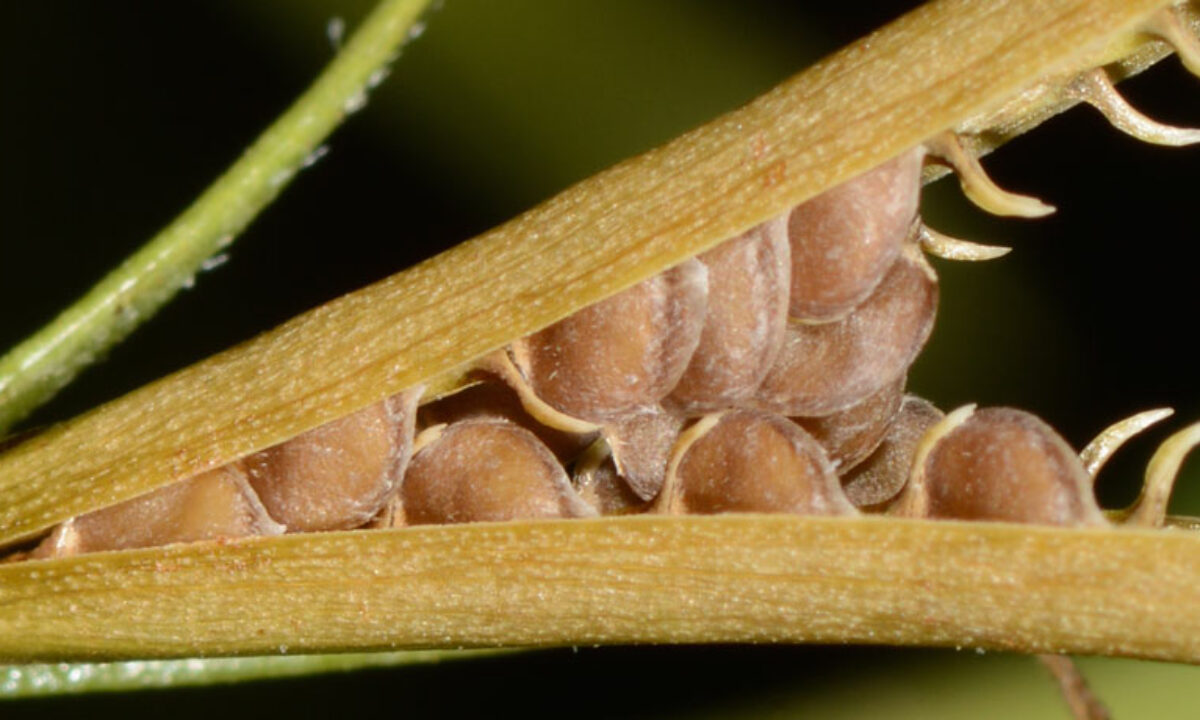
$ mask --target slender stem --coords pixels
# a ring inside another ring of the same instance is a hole
[[[347,672],[366,668],[432,664],[447,661],[471,659],[514,652],[509,650],[428,650],[394,652],[280,656],[263,656],[91,663],[56,663],[0,666],[0,700],[89,693],[202,686],[338,672]]]
[[[379,81],[430,0],[383,0],[309,89],[260,136],[258,140],[181,215],[46,326],[0,358],[0,434],[6,431],[66,386],[76,375],[153,315],[202,269],[204,262],[224,249],[280,192],[326,138],[348,116],[364,105],[367,91]]]

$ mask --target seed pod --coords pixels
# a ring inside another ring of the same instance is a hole
[[[171,543],[280,534],[286,529],[271,519],[237,464],[222,467],[167,486],[140,497],[75,518],[59,526],[30,555],[35,558],[59,557],[91,552],[159,546]]]
[[[620,477],[606,443],[598,441],[582,455],[576,465],[573,477],[573,484],[580,497],[603,516],[633,514],[645,512],[651,504],[637,495],[625,480]]]
[[[698,344],[704,321],[707,293],[707,270],[694,258],[600,302],[586,308],[541,331],[513,343],[512,353],[515,363],[539,397],[558,410],[574,417],[599,422],[656,404],[676,385]]]
[[[906,245],[873,294],[851,314],[836,323],[813,324],[789,323],[783,349],[751,402],[755,407],[788,416],[819,417],[851,407],[901,377],[923,346],[932,331],[938,297],[936,276],[915,245]]]
[[[972,412],[969,406],[947,416],[922,438],[911,481],[904,495],[924,495],[924,501],[906,497],[908,508],[919,509],[923,504],[925,517],[1003,521],[1055,525],[1107,525],[1092,493],[1091,480],[1075,452],[1049,425],[1027,412],[1011,408],[988,408]]]
[[[583,433],[569,432],[551,427],[537,420],[525,409],[515,391],[494,376],[488,374],[478,383],[458,392],[438,399],[421,407],[418,416],[420,427],[427,427],[440,424],[449,424],[468,419],[503,419],[531,431],[564,465],[573,461],[596,439],[597,432]]]
[[[879,446],[899,412],[902,402],[906,376],[902,377],[849,408],[823,417],[813,418],[796,417],[791,419],[807,431],[822,445],[839,475],[843,475],[868,457]]]
[[[848,499],[859,509],[879,509],[903,490],[909,478],[919,443],[927,431],[943,418],[944,414],[928,401],[912,395],[905,395],[895,418],[889,427],[880,444],[868,458],[840,477]]]
[[[252,485],[273,517],[288,526],[289,531],[304,532],[345,529],[361,526],[377,514],[396,491],[410,456],[417,402],[420,396],[420,389],[409,391],[307,432],[281,444],[247,457],[244,461]]]
[[[708,268],[708,297],[707,312],[699,343],[683,375],[663,404],[674,413],[696,415],[733,406],[751,395],[770,369],[781,346],[786,326],[791,267],[785,216],[762,224],[700,256],[699,260]]]
[[[806,321],[825,322],[843,317],[869,296],[895,260],[917,212],[924,149],[919,146],[870,171],[838,186],[794,208],[787,220],[792,259],[790,315]]]
[[[466,420],[452,425],[426,431],[418,441],[422,446],[414,456],[403,481],[400,504],[405,522],[409,525],[594,516],[596,512],[579,497],[553,454],[530,432],[506,421],[492,420]]]
[[[845,497],[831,464],[819,444],[804,430],[786,418],[757,411],[733,410],[717,415],[706,416],[682,434],[674,452],[666,485],[656,504],[656,511],[675,514],[694,513],[754,512],[838,515],[854,514],[855,510]]]
[[[631,414],[604,426],[603,435],[611,451],[612,458],[616,470],[637,496],[644,500],[653,499],[661,491],[672,449],[684,423],[683,419],[655,407],[644,411]]]

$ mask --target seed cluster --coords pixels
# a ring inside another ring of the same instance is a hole
[[[932,332],[938,298],[938,280],[923,251],[957,259],[985,259],[1003,252],[944,236],[925,227],[917,215],[922,168],[934,154],[957,170],[968,195],[993,212],[1044,215],[1047,205],[997,189],[953,134],[919,146],[700,255],[576,313],[481,360],[465,388],[421,405],[421,389],[411,390],[235,462],[135,499],[64,522],[27,556],[46,557],[219,538],[411,525],[652,513],[689,514],[748,512],[849,515],[862,513],[1087,526],[1108,523],[1091,493],[1093,473],[1127,436],[1149,423],[1132,420],[1111,428],[1079,457],[1050,426],[1020,409],[964,407],[948,415],[904,391],[907,372]],[[1130,514],[1139,522],[1160,522],[1170,478],[1147,480],[1149,505]]]

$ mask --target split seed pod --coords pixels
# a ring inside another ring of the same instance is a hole
[[[230,547],[220,558],[208,547],[113,555],[86,564],[60,561],[0,567],[0,601],[10,610],[0,623],[0,650],[9,658],[102,654],[111,657],[267,652],[284,640],[306,652],[361,647],[572,642],[580,640],[579,603],[603,610],[633,586],[641,603],[623,606],[585,641],[684,642],[866,640],[943,644],[961,640],[990,647],[1071,649],[1197,660],[1187,613],[1147,618],[1145,607],[1171,608],[1195,595],[1195,539],[1183,533],[1025,533],[1012,528],[930,528],[918,523],[802,521],[790,518],[660,518],[513,528],[512,533],[470,528],[305,536]],[[1168,50],[1145,42],[1144,22],[1166,5],[1145,0],[1060,0],[1032,3],[935,2],[824,62],[761,99],[687,136],[577,186],[467,246],[301,317],[280,329],[57,428],[0,458],[0,536],[6,544],[29,540],[57,522],[122,501],[279,441],[419,382],[447,390],[484,354],[702,250],[949,128],[971,135],[970,152],[985,152],[1062,109],[1054,74],[1110,65],[1134,73]],[[554,556],[574,572],[539,593],[516,571],[510,584],[469,584],[499,560],[521,571]],[[850,575],[815,581],[828,557],[803,551],[813,539],[847,551]],[[1104,589],[1043,582],[1074,562],[1104,575]],[[699,543],[713,552],[701,587],[636,581],[665,575],[694,580]],[[1146,549],[1156,552],[1156,584],[1122,572],[1123,565]],[[459,593],[445,596],[444,553],[460,552]],[[162,609],[161,597],[184,589],[199,601],[182,610]],[[98,637],[90,631],[100,619],[122,620],[120,637]],[[85,613],[60,618],[68,597],[90,592]],[[268,547],[276,582],[262,584],[255,560]],[[166,638],[152,631],[190,621],[186,636]],[[372,612],[349,624],[336,620],[371,601]],[[153,570],[158,556],[181,561],[166,576]],[[562,284],[546,289],[547,270],[567,269]],[[919,590],[921,603],[904,602],[905,583]],[[241,616],[248,598],[262,603],[262,612]],[[398,571],[393,550],[411,553]],[[751,583],[758,593],[724,593]],[[54,617],[56,635],[39,634]],[[170,424],[153,415],[171,407]],[[670,613],[672,624],[646,622]],[[868,584],[880,592],[845,592]],[[296,347],[312,355],[294,363]],[[528,613],[509,612],[516,599]],[[268,359],[278,371],[260,372]]]

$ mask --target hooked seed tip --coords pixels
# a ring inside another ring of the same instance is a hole
[[[923,249],[930,254],[947,260],[975,262],[991,260],[1005,256],[1012,251],[1012,247],[981,244],[947,235],[920,222],[918,238]]]
[[[992,181],[975,156],[964,147],[959,136],[953,132],[947,132],[926,142],[929,152],[951,165],[958,175],[963,190],[968,199],[982,209],[995,215],[1030,218],[1044,217],[1055,212],[1056,208],[1034,197],[1013,193],[1000,188]]]
[[[1147,428],[1174,414],[1173,408],[1160,408],[1138,413],[1111,425],[1100,432],[1080,453],[1080,458],[1088,474],[1094,479],[1107,461],[1125,442]]]
[[[1161,123],[1142,114],[1122,97],[1103,68],[1098,68],[1081,75],[1070,84],[1068,92],[1097,109],[1118,130],[1144,142],[1159,145],[1176,147],[1200,143],[1200,129],[1179,127]]]
[[[1179,471],[1185,458],[1192,449],[1200,444],[1200,423],[1195,423],[1174,434],[1161,444],[1148,464],[1141,495],[1130,509],[1124,523],[1132,526],[1163,527],[1169,499]]]

